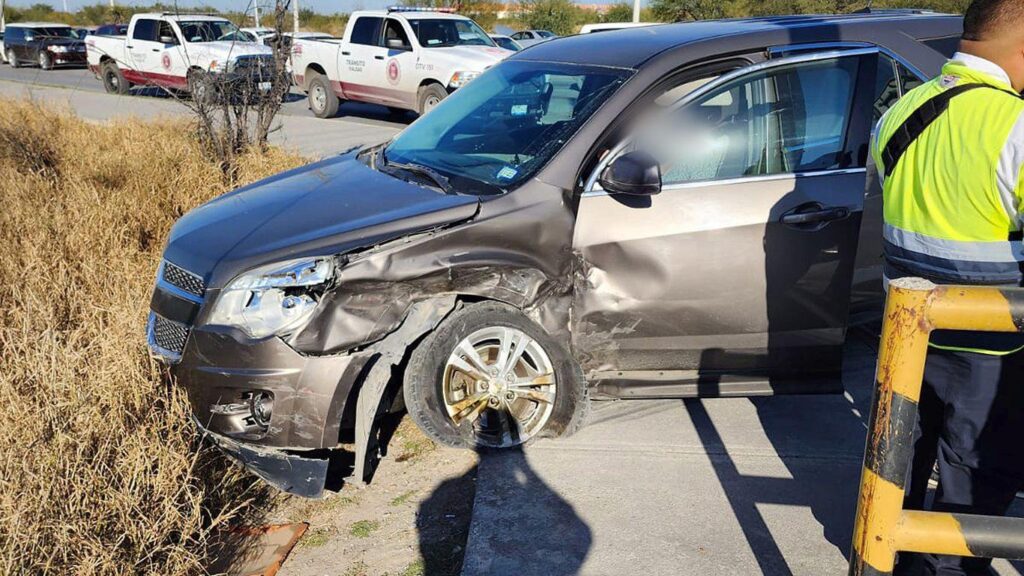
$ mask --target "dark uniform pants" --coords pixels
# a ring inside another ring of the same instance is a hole
[[[929,478],[937,461],[939,483],[931,510],[991,515],[1004,515],[1017,493],[1024,485],[1024,352],[1001,356],[939,350],[932,347],[928,355],[920,403],[914,453],[904,508],[924,510]],[[943,556],[902,554],[895,575],[990,575],[990,559]]]

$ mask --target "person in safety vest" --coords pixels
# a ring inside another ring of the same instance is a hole
[[[1024,98],[1024,0],[974,0],[967,9],[960,49],[943,68],[940,76],[909,92],[881,118],[872,141],[872,154],[883,186],[885,279],[920,276],[938,284],[1021,286],[1024,257],[1021,234],[1024,213]],[[933,334],[926,365],[912,465],[907,482],[904,508],[922,510],[933,465],[938,468],[938,482],[932,510],[1003,516],[1024,482],[1024,337],[1018,334],[939,331]],[[895,574],[989,574],[991,559],[902,554]]]

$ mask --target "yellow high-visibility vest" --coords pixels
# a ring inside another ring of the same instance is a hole
[[[909,92],[881,118],[872,143],[872,154],[880,174],[890,173],[883,179],[885,274],[889,280],[905,276],[919,276],[941,284],[1021,285],[1024,262],[1024,243],[1020,240],[1024,194],[1024,102],[1007,83],[955,60],[944,65],[942,75]],[[985,88],[968,90],[949,100],[948,108],[913,140],[893,166],[886,166],[884,150],[914,113],[945,92],[963,84],[985,84]],[[968,348],[978,352],[1003,353],[1020,349],[1015,346],[1013,350]]]

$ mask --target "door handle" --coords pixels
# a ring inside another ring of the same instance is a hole
[[[812,203],[803,205],[783,215],[780,220],[782,224],[790,226],[809,228],[820,228],[830,222],[847,218],[850,214],[850,210],[845,207],[825,207],[818,203]]]
[[[160,52],[160,49],[156,48],[152,48],[151,51],[154,52]]]
[[[125,46],[129,49],[133,49],[135,47],[131,45],[127,45]]]
[[[384,60],[384,56],[380,55],[377,55],[373,57],[378,60]]]
[[[344,56],[348,56],[352,54],[348,51],[343,51],[340,53]]]

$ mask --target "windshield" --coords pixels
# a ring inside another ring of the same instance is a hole
[[[248,42],[252,39],[239,30],[235,25],[228,21],[210,20],[212,21],[180,21],[179,25],[187,42],[194,43],[221,41],[235,41]]]
[[[75,31],[68,27],[49,27],[45,28],[36,28],[32,29],[31,34],[38,38],[63,38],[78,39],[79,37]]]
[[[487,33],[471,20],[457,19],[409,19],[408,21],[414,32],[421,46],[429,48],[449,47],[460,45],[491,46],[495,45]]]
[[[471,194],[495,194],[513,188],[533,175],[550,160],[612,93],[628,78],[631,71],[575,65],[513,61],[499,64],[448,97],[435,108],[397,136],[385,150],[386,163],[411,164],[425,166],[446,177],[457,192]]]

